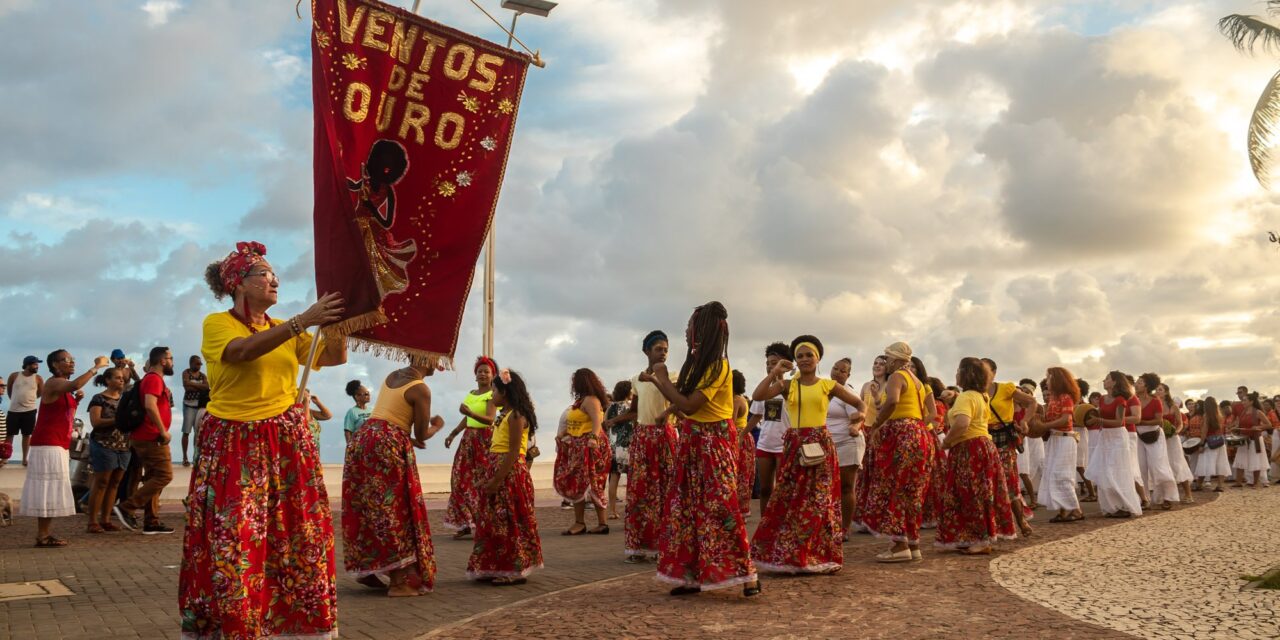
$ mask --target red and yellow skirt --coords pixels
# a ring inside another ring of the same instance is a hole
[[[451,489],[444,520],[446,526],[455,530],[473,528],[480,499],[479,485],[475,478],[486,462],[493,432],[491,428],[476,428],[466,427],[463,432],[455,456],[451,471]]]
[[[843,560],[839,470],[837,456],[828,431],[825,427],[788,429],[784,437],[784,449],[772,496],[752,539],[751,548],[752,560],[759,569],[784,573],[833,573],[843,567]],[[827,454],[822,464],[807,467],[800,464],[800,448],[807,443],[819,443]]]
[[[1017,459],[1018,453],[1015,445],[998,449],[1004,473],[1005,485],[1009,494],[1011,507],[1008,518],[1014,519],[1013,509],[1021,509],[1025,520],[1031,520],[1034,516],[1034,511],[1026,506],[1021,498],[1021,491],[1022,487],[1017,466]]]
[[[866,526],[863,520],[863,515],[867,510],[871,493],[871,487],[875,473],[875,455],[880,439],[877,434],[874,438],[869,432],[866,436],[866,447],[861,468],[861,473],[855,488],[855,494],[853,514],[851,520],[851,530],[865,530]]]
[[[872,534],[899,542],[918,543],[923,517],[923,499],[933,461],[930,451],[930,440],[934,437],[921,420],[910,418],[887,420],[879,429],[879,443],[875,448],[874,469],[867,499],[866,511],[862,515],[862,522]]]
[[[656,580],[677,586],[700,587],[703,591],[730,587],[756,581],[756,571],[750,557],[750,549],[737,495],[737,432],[731,420],[701,424],[686,419],[681,425],[674,477],[667,496],[669,508],[665,532],[660,541]]]
[[[409,573],[408,584],[423,594],[433,590],[436,565],[424,498],[416,466],[416,456],[407,431],[384,420],[370,418],[355,434],[346,452],[342,489],[342,523],[345,569],[359,577],[377,574],[385,575],[396,569],[415,567]]]
[[[513,578],[524,577],[544,565],[534,509],[534,492],[532,480],[522,456],[517,458],[501,487],[495,494],[481,494],[481,502],[476,518],[473,550],[467,563],[467,576],[471,579]],[[488,482],[500,467],[507,453],[488,453],[477,479],[480,486]]]
[[[665,499],[675,467],[677,436],[675,428],[669,424],[659,425],[638,425],[633,433],[629,448],[630,469],[627,477],[624,546],[626,556],[657,557],[659,543],[665,528]]]
[[[178,594],[183,638],[257,639],[262,637],[337,638],[337,597],[332,517],[317,450],[301,405],[295,405],[279,416],[251,422],[224,420],[209,413],[197,433],[199,457],[191,477]]]
[[[738,496],[743,515],[750,514],[750,510],[755,474],[755,466],[756,444],[752,435],[744,428],[739,435],[738,465],[737,470]]]
[[[558,495],[572,503],[589,502],[597,508],[604,508],[606,497],[605,488],[612,456],[607,437],[598,437],[592,434],[570,438],[566,441],[557,439],[557,455],[554,467],[554,489]]]
[[[929,439],[931,464],[931,470],[922,502],[922,528],[933,528],[937,526],[938,519],[941,508],[941,493],[944,481],[945,471],[944,467],[946,454],[942,449],[935,432],[931,430]]]
[[[1016,525],[1010,516],[1011,508],[1005,469],[998,450],[989,437],[979,437],[964,441],[952,447],[944,460],[941,486],[939,492],[941,500],[935,545],[944,548],[986,547],[1001,539],[1012,539],[1017,537]]]

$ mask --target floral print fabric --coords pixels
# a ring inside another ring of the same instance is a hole
[[[826,427],[789,429],[784,436],[784,449],[772,496],[752,539],[751,550],[752,559],[759,569],[785,573],[829,573],[837,571],[843,566],[842,532],[840,506],[839,468],[834,446]],[[806,443],[819,443],[827,454],[822,464],[807,467],[800,464],[800,448]]]
[[[634,431],[629,448],[630,469],[627,478],[624,543],[624,551],[627,556],[657,557],[659,541],[664,532],[665,498],[674,474],[677,440],[675,427],[665,425],[640,425]]]
[[[467,565],[467,577],[476,580],[504,577],[523,577],[544,566],[534,509],[534,493],[532,481],[522,455],[516,460],[498,492],[494,494],[482,494],[476,521],[473,549]],[[507,453],[488,453],[477,477],[479,487],[485,485],[499,469]]]
[[[921,420],[913,418],[900,418],[886,421],[879,429],[880,440],[875,452],[873,476],[862,521],[871,533],[880,537],[886,537],[898,542],[918,543],[923,517],[923,502],[925,489],[933,464],[928,441],[934,437]]]
[[[480,502],[480,494],[476,477],[478,471],[486,462],[493,432],[491,428],[469,428],[464,428],[455,456],[451,472],[451,488],[444,521],[446,526],[456,530],[474,527],[475,514]]]
[[[935,545],[943,548],[985,547],[1001,539],[1016,538],[1016,529],[1012,514],[1005,470],[998,451],[988,437],[979,437],[964,441],[954,446],[944,460],[941,477],[939,517]]]
[[[687,420],[681,424],[674,477],[668,492],[666,530],[660,541],[656,580],[677,586],[698,587],[705,591],[748,583],[756,581],[756,571],[751,559],[746,530],[739,506],[736,486],[737,432],[731,421],[700,423]]]
[[[554,468],[554,489],[558,495],[572,503],[589,502],[597,508],[605,508],[605,490],[612,453],[607,438],[598,438],[594,433],[581,436],[557,440],[557,455]]]
[[[434,585],[436,566],[424,498],[417,470],[415,453],[407,431],[380,419],[370,419],[356,432],[346,452],[342,490],[342,522],[345,569],[359,577],[388,573],[392,570],[417,566],[409,572],[408,585],[422,593],[430,592]]]
[[[178,600],[183,638],[255,639],[263,637],[337,638],[336,583],[332,518],[317,451],[307,425],[305,408],[297,404],[279,416],[252,422],[229,421],[208,414],[198,432],[199,454],[191,479],[179,581]]]
[[[756,443],[751,433],[744,428],[739,436],[739,446],[737,464],[737,479],[738,497],[742,512],[745,515],[750,513],[753,488],[755,477],[755,457]]]

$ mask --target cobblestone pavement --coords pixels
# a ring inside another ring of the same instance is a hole
[[[859,535],[846,546],[846,568],[834,576],[766,577],[763,597],[745,601],[737,589],[674,599],[653,578],[652,565],[628,565],[621,562],[621,525],[614,520],[611,536],[560,537],[572,516],[543,499],[538,510],[547,568],[534,574],[526,585],[498,588],[465,580],[464,569],[471,542],[451,540],[440,521],[444,502],[432,495],[431,512],[439,569],[436,592],[421,598],[390,600],[339,574],[339,619],[342,638],[490,637],[561,638],[691,638],[719,632],[738,632],[754,638],[846,636],[880,638],[986,637],[1125,638],[1132,636],[1025,601],[993,581],[988,560],[930,550],[931,534],[926,531],[924,563],[881,566],[870,559],[885,543]],[[57,520],[54,531],[72,542],[65,549],[33,549],[34,519],[17,518],[13,527],[0,528],[0,582],[60,579],[75,595],[0,603],[0,638],[175,638],[178,628],[176,592],[182,533],[155,537],[123,533],[93,536],[83,533],[83,518]],[[1021,549],[1032,550],[1066,537],[1109,527],[1117,522],[1096,517],[1074,524],[1050,525],[1041,510],[1034,538],[1001,545],[1002,554]],[[172,506],[164,518],[176,526],[182,517]],[[1198,507],[1184,513],[1190,517],[1206,508]]]
[[[1149,639],[1192,638],[1256,639],[1280,637],[1280,618],[1276,614],[1277,592],[1272,590],[1242,590],[1241,575],[1257,575],[1280,563],[1280,488],[1263,489],[1233,489],[1208,506],[1145,517],[1074,538],[1027,548],[992,561],[990,570],[996,582],[1020,596],[1074,618]]]

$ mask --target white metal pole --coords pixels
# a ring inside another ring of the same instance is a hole
[[[484,303],[484,327],[482,339],[482,352],[485,356],[493,357],[494,353],[495,277],[495,224],[491,221],[486,240],[485,256],[485,275],[483,291]],[[517,10],[513,15],[507,45],[508,49],[512,46],[517,19],[520,14]]]

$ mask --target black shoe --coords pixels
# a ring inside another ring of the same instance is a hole
[[[170,534],[174,532],[174,529],[159,522],[148,524],[143,527],[142,532],[145,535]]]
[[[139,530],[140,526],[135,515],[122,509],[119,505],[113,506],[113,511],[121,525],[126,529],[130,531],[134,531]]]
[[[744,585],[743,593],[745,597],[754,597],[760,595],[762,588],[762,584],[758,578],[753,584],[748,584]]]

